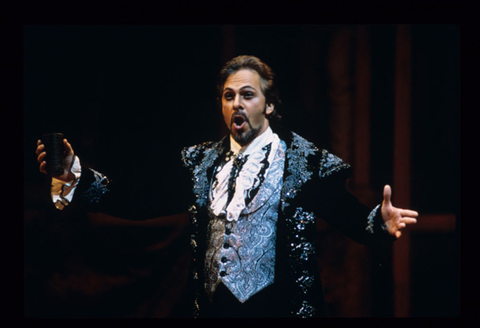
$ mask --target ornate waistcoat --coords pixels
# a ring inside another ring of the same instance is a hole
[[[218,284],[222,281],[242,304],[251,296],[274,282],[275,260],[276,228],[284,168],[285,150],[285,145],[282,141],[277,148],[267,174],[257,193],[241,213],[238,220],[229,220],[224,216],[216,216],[210,209],[207,233],[207,249],[205,259],[205,289],[210,299]]]
[[[316,235],[315,214],[306,210],[302,207],[294,206],[294,200],[304,184],[311,179],[315,173],[319,175],[327,176],[339,171],[349,170],[350,166],[337,157],[325,151],[319,151],[314,145],[298,135],[292,132],[290,141],[284,149],[285,153],[285,167],[283,171],[283,183],[280,193],[275,193],[280,199],[278,214],[279,226],[283,232],[281,238],[277,238],[277,248],[287,252],[286,257],[289,264],[287,273],[279,272],[290,287],[291,295],[285,295],[290,303],[290,315],[302,317],[309,317],[315,314],[315,300],[314,283],[317,276],[317,266],[315,256],[315,239]],[[208,197],[213,169],[221,156],[229,148],[225,138],[219,142],[209,142],[187,148],[182,151],[182,158],[185,166],[191,171],[195,200],[195,204],[190,207],[192,226],[191,243],[193,247],[193,260],[192,277],[197,287],[197,299],[205,285],[210,286],[216,283],[216,274],[210,275],[212,265],[204,262],[204,256],[208,247],[208,241],[201,237],[208,234],[207,225],[213,233],[223,234],[225,230],[221,222],[210,217],[208,213]],[[196,298],[194,302],[194,312],[198,313],[201,309]],[[215,256],[221,261],[222,257],[221,252]],[[323,167],[321,171],[314,172],[319,166]],[[281,258],[277,256],[276,267]],[[318,164],[313,167],[311,163]]]

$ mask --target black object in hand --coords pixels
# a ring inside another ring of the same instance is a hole
[[[63,174],[64,145],[63,147],[64,134],[60,133],[50,133],[42,136],[42,143],[44,144],[46,153],[45,162],[46,160],[46,170],[49,175],[55,177]]]

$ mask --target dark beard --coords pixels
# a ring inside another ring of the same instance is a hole
[[[236,115],[241,115],[244,117],[246,124],[248,124],[250,128],[246,133],[240,132],[238,133],[240,134],[235,135],[231,132],[232,135],[235,141],[242,146],[244,146],[248,144],[252,141],[259,135],[261,129],[261,125],[259,128],[255,129],[252,127],[248,118],[245,114],[237,113],[238,114],[233,113],[232,116],[230,126],[233,124],[233,117]],[[267,109],[267,105],[266,103],[263,112],[265,115]]]
[[[258,136],[261,129],[261,127],[255,129],[250,126],[250,128],[248,131],[244,133],[242,132],[236,135],[232,134],[233,137],[236,142],[242,146],[244,146],[248,144],[252,141]]]

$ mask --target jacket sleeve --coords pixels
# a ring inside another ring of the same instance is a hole
[[[120,218],[135,220],[142,220],[155,217],[175,214],[186,211],[187,207],[188,192],[188,173],[179,165],[178,172],[158,172],[153,180],[146,178],[141,181],[134,181],[126,176],[112,178],[91,168],[82,165],[81,177],[71,203],[67,208],[74,208],[92,212],[100,212]]]
[[[385,230],[381,213],[381,204],[372,209],[363,204],[352,194],[346,189],[346,181],[351,174],[351,167],[336,156],[324,150],[321,155],[318,176],[318,184],[315,191],[319,197],[315,197],[315,202],[316,212],[319,217],[327,221],[329,224],[360,244],[372,244],[384,242],[390,242],[395,239]]]

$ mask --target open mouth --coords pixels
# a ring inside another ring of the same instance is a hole
[[[244,126],[246,122],[246,118],[243,116],[239,115],[235,115],[232,119],[233,124],[234,128],[238,129],[242,129]]]

